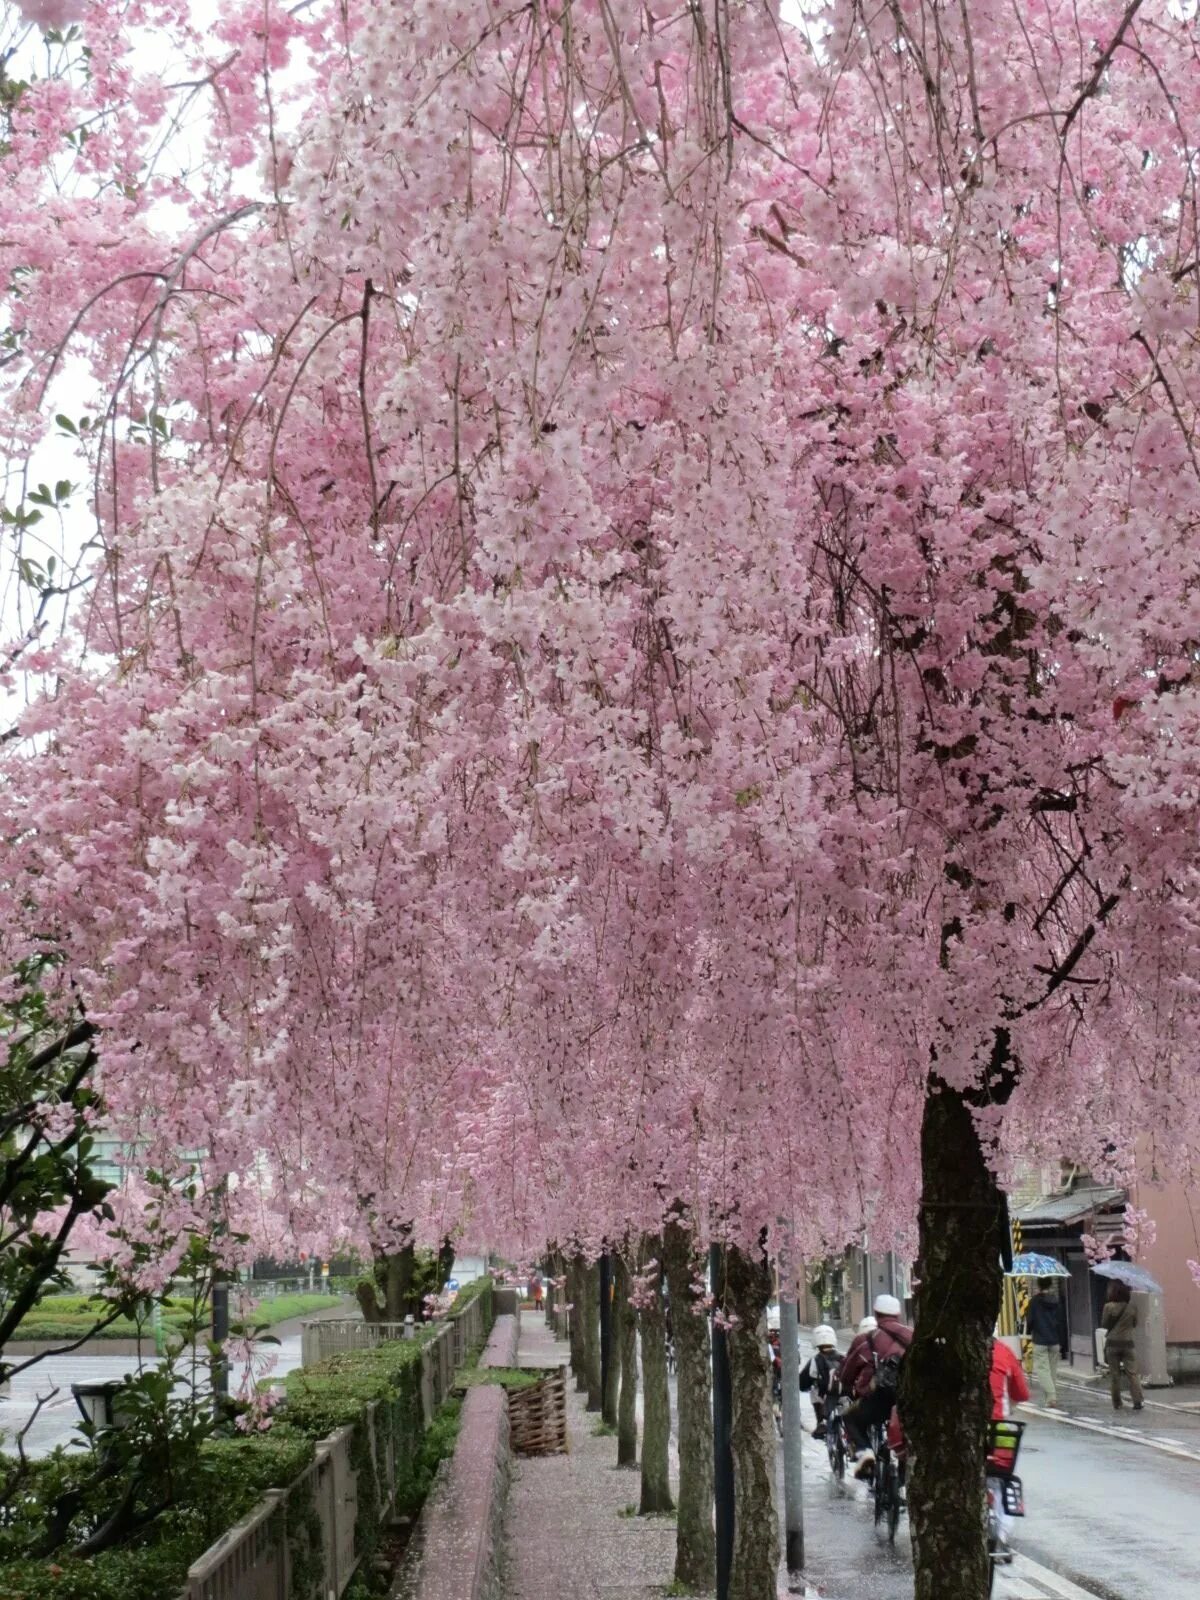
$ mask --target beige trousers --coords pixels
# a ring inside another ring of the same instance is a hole
[[[1033,1377],[1035,1385],[1041,1389],[1044,1404],[1058,1405],[1057,1380],[1057,1371],[1061,1357],[1058,1347],[1033,1344]]]

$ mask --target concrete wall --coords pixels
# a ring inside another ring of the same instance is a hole
[[[1200,1257],[1200,1239],[1196,1236],[1200,1218],[1200,1194],[1190,1194],[1181,1183],[1175,1183],[1158,1189],[1143,1184],[1137,1192],[1135,1203],[1152,1217],[1156,1226],[1156,1242],[1141,1252],[1140,1262],[1162,1283],[1167,1345],[1200,1345],[1200,1290],[1193,1280],[1187,1262]]]

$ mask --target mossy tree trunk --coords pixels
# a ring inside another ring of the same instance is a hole
[[[992,1404],[989,1382],[993,1330],[1002,1288],[1001,1254],[1007,1218],[1003,1198],[982,1151],[969,1103],[933,1077],[926,1094],[921,1140],[923,1185],[919,1227],[918,1287],[914,1339],[902,1373],[901,1408],[911,1455],[909,1506],[913,1534],[916,1600],[985,1600],[988,1582],[984,1519],[986,1439]]]
[[[669,1479],[670,1403],[666,1351],[666,1329],[661,1280],[662,1243],[659,1237],[648,1236],[643,1242],[640,1267],[646,1272],[652,1259],[659,1262],[647,1300],[638,1309],[643,1389],[643,1428],[639,1514],[665,1513],[674,1509]]]
[[[415,1251],[411,1243],[397,1251],[389,1252],[379,1250],[374,1253],[372,1279],[360,1281],[356,1288],[356,1296],[365,1321],[370,1323],[401,1322],[413,1309],[412,1288],[416,1265]]]
[[[584,1342],[585,1373],[587,1398],[586,1409],[590,1412],[600,1412],[602,1408],[602,1394],[599,1331],[599,1262],[592,1262],[586,1266],[584,1276],[584,1303],[585,1307]]]
[[[770,1376],[767,1358],[765,1312],[772,1284],[765,1254],[729,1246],[725,1253],[725,1306],[737,1319],[728,1337],[732,1406],[731,1432],[734,1476],[734,1543],[728,1600],[775,1600],[780,1553],[776,1485],[776,1449],[770,1397]]]
[[[699,1270],[692,1233],[677,1213],[666,1225],[663,1247],[675,1345],[679,1456],[679,1475],[675,1581],[692,1592],[710,1592],[715,1586],[715,1557],[712,1406],[708,1315],[696,1311],[693,1284]]]
[[[631,1289],[630,1275],[624,1253],[619,1251],[615,1253],[615,1292],[614,1311],[617,1329],[616,1343],[619,1350],[620,1390],[617,1419],[618,1437],[618,1466],[632,1468],[637,1466],[638,1445],[636,1416],[637,1374],[637,1315],[629,1300]]]

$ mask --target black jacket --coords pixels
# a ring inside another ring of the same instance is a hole
[[[1061,1297],[1038,1292],[1031,1300],[1026,1319],[1026,1330],[1034,1345],[1049,1347],[1058,1346],[1063,1357],[1067,1357],[1069,1350],[1065,1305]]]

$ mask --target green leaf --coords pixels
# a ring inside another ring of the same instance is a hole
[[[70,497],[74,487],[70,480],[58,480],[55,486],[55,500],[60,503]]]
[[[65,414],[60,413],[56,415],[55,420],[58,426],[64,431],[73,436],[78,436],[78,430],[75,423]]]

